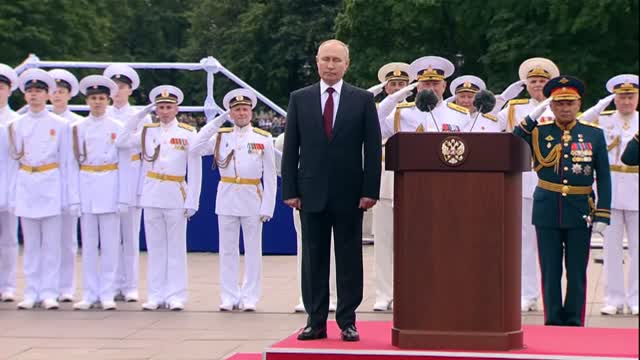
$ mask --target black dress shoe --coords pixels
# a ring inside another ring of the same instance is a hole
[[[360,340],[358,331],[357,330],[355,326],[356,325],[350,325],[343,329],[341,333],[341,337],[342,341],[354,342]]]
[[[315,329],[310,326],[306,326],[303,331],[298,334],[297,339],[302,341],[309,340],[325,339],[327,336],[326,328],[319,328]]]

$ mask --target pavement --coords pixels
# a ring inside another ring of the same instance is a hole
[[[74,311],[71,304],[63,304],[57,311],[35,310],[16,310],[16,303],[0,303],[0,359],[25,360],[45,359],[50,360],[147,359],[221,360],[236,352],[261,352],[264,348],[294,332],[305,324],[306,315],[292,313],[298,298],[295,256],[264,256],[263,261],[264,277],[262,298],[256,313],[222,313],[217,311],[219,301],[218,256],[212,253],[190,253],[188,257],[189,273],[189,301],[184,312],[156,311],[152,312],[140,311],[140,305],[146,295],[146,254],[142,253],[140,259],[140,303],[118,303],[118,310],[106,312],[100,310]],[[605,316],[599,314],[603,296],[603,267],[592,260],[601,257],[601,249],[594,249],[592,253],[588,276],[586,327],[638,328],[638,318],[629,315]],[[358,311],[358,320],[392,320],[392,313],[373,313],[374,293],[373,246],[364,246],[365,279],[364,300]],[[543,312],[523,313],[523,324],[543,324]],[[24,285],[24,279],[19,269],[18,300]],[[77,278],[80,285],[79,257],[77,257]]]

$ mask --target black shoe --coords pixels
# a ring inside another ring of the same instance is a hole
[[[360,340],[358,331],[357,330],[355,326],[356,325],[350,325],[343,329],[341,333],[341,337],[342,341],[354,342]]]
[[[321,328],[315,329],[310,326],[308,326],[303,329],[303,331],[298,334],[297,339],[302,341],[309,340],[325,339],[327,336],[326,328]]]

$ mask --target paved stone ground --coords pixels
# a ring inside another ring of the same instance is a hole
[[[30,311],[16,311],[14,303],[0,303],[0,359],[45,359],[49,360],[64,359],[158,359],[222,359],[236,352],[260,352],[266,347],[302,327],[305,322],[305,315],[291,312],[297,301],[295,256],[264,256],[264,294],[257,313],[218,313],[218,254],[197,253],[189,255],[190,300],[184,312],[176,313],[167,311],[141,312],[139,304],[119,304],[118,311],[104,312],[99,310],[84,312],[73,311],[70,304],[63,304],[59,311],[34,310]],[[591,261],[589,272],[588,304],[586,325],[593,327],[638,327],[638,318],[629,315],[606,317],[599,314],[603,290],[602,266]],[[391,320],[391,313],[375,313],[371,311],[374,300],[373,246],[365,246],[365,298],[358,315],[358,320]],[[141,297],[146,296],[146,254],[141,255]],[[524,324],[541,324],[543,320],[541,311],[522,316]],[[592,259],[600,257],[600,250],[593,250]],[[19,288],[23,287],[24,279],[19,277]]]

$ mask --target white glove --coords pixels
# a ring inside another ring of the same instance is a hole
[[[120,214],[124,214],[128,213],[129,209],[129,205],[123,203],[119,203],[121,204],[118,204],[118,208],[117,213]]]
[[[607,224],[602,222],[597,221],[592,223],[592,231],[593,233],[597,233],[602,235],[608,225]]]
[[[520,92],[522,91],[526,81],[520,80],[509,85],[502,93],[498,95],[500,97],[506,102],[514,98],[519,95]]]
[[[397,103],[404,101],[411,94],[413,90],[418,85],[418,81],[413,83],[401,89],[390,95],[388,96],[391,98]]]
[[[205,106],[204,109],[204,113],[207,120],[207,122],[215,116],[217,112],[213,106]]]
[[[70,205],[67,210],[67,212],[70,216],[75,217],[80,217],[81,215],[81,210],[80,205],[76,204],[74,205]]]
[[[531,113],[527,114],[532,120],[537,121],[540,117],[545,111],[551,102],[553,98],[549,97],[538,105],[537,107],[533,109]]]
[[[139,123],[144,120],[145,117],[154,109],[156,105],[155,103],[151,103],[146,106],[134,114],[125,124],[127,129],[131,131],[135,131],[137,128]]]
[[[263,223],[270,221],[271,217],[263,215],[262,216],[261,214],[260,219]]]
[[[188,218],[192,217],[196,212],[196,210],[194,209],[186,208],[185,211],[185,217]]]
[[[230,111],[228,110],[227,110],[212,120],[211,119],[211,123],[214,123],[213,127],[214,126],[217,128],[221,127],[225,122],[225,121],[230,120],[229,116],[228,115]]]
[[[584,112],[579,119],[590,123],[594,121],[599,117],[601,113],[611,102],[615,98],[615,94],[612,94],[598,101],[598,103]]]
[[[371,93],[375,96],[376,96],[382,92],[384,88],[388,81],[386,79],[385,81],[381,83],[371,87],[370,88],[366,90]]]

